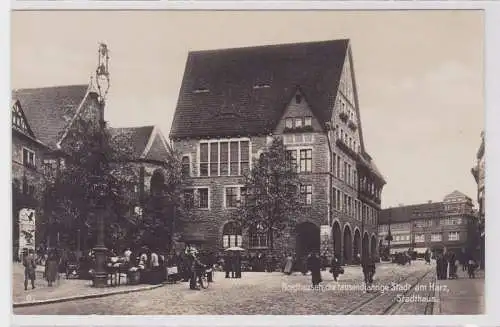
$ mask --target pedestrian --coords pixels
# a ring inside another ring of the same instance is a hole
[[[475,271],[477,267],[477,265],[475,261],[472,258],[468,260],[467,270],[469,278],[475,278]]]
[[[54,250],[50,251],[50,252],[46,261],[45,268],[45,272],[44,274],[47,281],[49,287],[52,287],[53,283],[57,280],[59,260],[57,254]]]
[[[330,271],[332,274],[335,281],[338,281],[338,278],[341,273],[341,267],[340,262],[337,257],[336,255],[333,255],[331,264]]]
[[[231,278],[241,278],[241,257],[239,252],[235,252],[232,257],[232,265]]]
[[[126,263],[130,263],[131,259],[132,250],[131,252],[130,248],[126,248],[125,252],[124,250],[124,255],[125,261]]]
[[[307,267],[311,272],[312,283],[313,287],[314,287],[318,285],[322,282],[321,273],[321,261],[319,255],[315,253],[310,255],[309,256],[306,263]]]
[[[224,264],[225,278],[230,278],[230,274],[232,274],[232,256],[230,251],[226,251],[224,258]]]
[[[23,265],[25,269],[24,276],[25,274],[24,283],[24,288],[26,292],[28,285],[28,281],[32,282],[31,283],[32,289],[35,289],[36,269],[36,264],[34,255],[34,251],[35,250],[31,249],[29,251],[24,249],[23,254]]]
[[[161,277],[160,262],[158,252],[159,251],[155,250],[151,252],[150,269],[150,276],[149,283],[155,285],[155,284],[159,284],[161,281]]]
[[[291,275],[293,266],[293,257],[290,255],[289,255],[286,257],[285,264],[283,272],[288,275]]]
[[[374,263],[373,262],[368,256],[364,256],[361,260],[361,265],[364,278],[365,288],[366,286],[366,292],[370,292],[371,286],[373,282],[374,267]]]
[[[312,256],[312,254],[310,252],[309,254],[300,258],[300,270],[303,276],[304,274],[304,277],[307,273],[309,269],[309,263],[308,265],[309,260]]]
[[[457,272],[456,257],[456,256],[454,252],[452,250],[451,252],[447,252],[449,253],[448,258],[449,274],[449,278],[452,279],[456,279],[457,277],[456,270]]]
[[[424,257],[426,264],[430,264],[431,256],[429,249],[426,249],[426,251],[424,255]]]

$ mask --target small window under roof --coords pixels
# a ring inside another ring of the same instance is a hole
[[[194,90],[193,93],[197,94],[202,93],[209,93],[209,89],[205,88],[198,88]]]
[[[269,84],[265,84],[261,83],[263,84],[255,84],[253,88],[254,89],[259,89],[270,88],[270,85]]]

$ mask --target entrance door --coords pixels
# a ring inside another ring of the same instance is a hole
[[[320,231],[319,227],[314,224],[309,222],[305,222],[300,224],[296,226],[296,254],[298,258],[302,257],[312,252],[316,252],[319,253],[320,249]]]

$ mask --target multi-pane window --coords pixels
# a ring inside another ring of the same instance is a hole
[[[57,166],[57,160],[55,159],[44,159],[43,166],[45,175],[51,177],[55,176],[58,167]]]
[[[189,208],[208,209],[209,207],[209,188],[197,188],[195,189],[188,189],[184,190],[184,195],[183,193],[184,201],[185,205]]]
[[[295,118],[294,121],[294,127],[297,128],[301,128],[302,126],[303,121],[302,118]]]
[[[349,185],[352,185],[351,167],[352,166],[348,164],[347,167],[347,181]]]
[[[354,168],[353,171],[353,185],[356,189],[358,186],[358,177],[357,172]]]
[[[241,141],[240,144],[240,161],[241,175],[245,174],[249,172],[249,163],[250,159],[249,154],[249,142],[247,141]]]
[[[239,162],[239,158],[238,154],[239,150],[239,146],[238,142],[230,142],[230,175],[233,176],[239,175],[238,168]]]
[[[287,150],[286,153],[286,159],[290,169],[291,169],[294,171],[298,170],[297,169],[297,151],[295,150]]]
[[[199,208],[208,208],[209,206],[209,196],[208,192],[209,192],[208,188],[198,188],[196,191],[198,192],[199,204]]]
[[[209,160],[208,159],[209,144],[207,143],[201,143],[200,146],[200,176],[209,176],[208,171]]]
[[[252,248],[263,247],[267,247],[268,245],[267,239],[267,234],[262,224],[258,223],[256,227],[250,229],[249,234],[249,246]]]
[[[240,226],[235,222],[229,222],[224,225],[223,230],[223,246],[224,248],[235,247],[241,247],[242,245],[242,231]]]
[[[312,202],[312,185],[301,185],[300,188],[300,193],[302,200],[303,203],[307,205],[310,205]]]
[[[225,195],[225,204],[226,208],[236,208],[238,205],[238,188],[236,187],[227,187],[225,190],[226,194]]]
[[[184,156],[182,157],[181,166],[182,177],[186,177],[190,176],[191,172],[190,160],[189,156]]]
[[[415,236],[415,242],[425,242],[425,234],[418,234],[416,235]]]
[[[348,214],[351,215],[352,215],[353,212],[352,207],[352,199],[349,195],[348,197]]]
[[[210,176],[216,176],[218,175],[219,163],[219,151],[218,147],[219,143],[211,143],[210,146]]]
[[[287,118],[285,121],[285,127],[288,129],[292,129],[293,127],[293,119],[291,118]]]
[[[229,153],[228,146],[229,148],[228,142],[221,142],[220,145],[220,175],[223,176],[227,175],[229,171],[228,165],[229,163]]]
[[[347,174],[348,168],[347,170],[348,165],[347,162],[344,162],[343,168],[343,172],[342,179],[345,183],[346,182],[348,177],[348,172]]]
[[[312,150],[310,149],[303,149],[305,150],[300,150],[300,172],[311,172],[312,170]]]
[[[304,126],[309,127],[307,126],[312,126],[312,117],[305,117],[304,120]]]
[[[431,235],[431,242],[438,242],[442,241],[442,235],[439,233],[434,233],[432,234]]]
[[[334,188],[332,188],[332,208],[336,210],[337,210],[337,204],[338,206],[336,194],[337,190]]]
[[[341,196],[341,192],[340,190],[336,190],[336,198],[337,198],[336,202],[337,206],[337,210],[341,211],[342,209]]]
[[[200,176],[237,176],[249,171],[250,167],[250,143],[246,140],[239,140],[235,141],[200,142]]]
[[[36,166],[35,161],[35,152],[32,151],[26,148],[23,148],[22,156],[23,164],[25,166],[34,168]]]
[[[347,208],[348,199],[347,201],[348,197],[347,194],[343,194],[343,212],[347,213],[346,212],[348,211],[348,206]]]
[[[453,232],[449,232],[448,235],[448,240],[451,241],[458,241],[459,239],[459,232],[455,231]]]

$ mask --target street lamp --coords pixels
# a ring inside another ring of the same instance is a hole
[[[95,213],[97,220],[97,237],[96,244],[94,248],[95,258],[95,267],[93,285],[100,288],[107,286],[107,276],[105,264],[106,264],[107,250],[104,241],[105,236],[104,234],[105,228],[104,224],[105,204],[105,199],[107,192],[107,184],[102,180],[102,176],[95,175],[91,177],[92,183],[92,190],[95,197]]]

